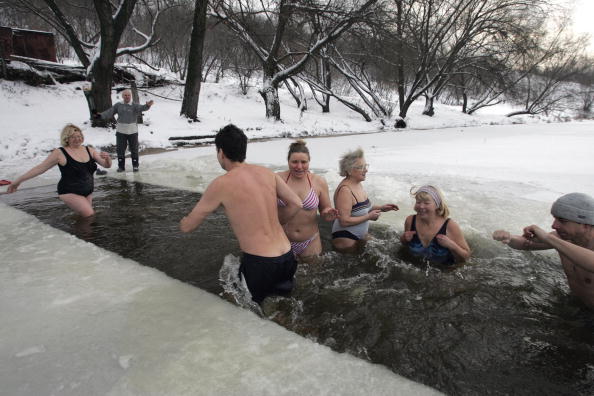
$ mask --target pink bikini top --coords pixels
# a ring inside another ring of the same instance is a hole
[[[312,186],[310,178],[308,172],[307,177],[310,187],[309,192],[302,202],[303,209],[308,210],[313,210],[319,208],[319,200],[318,196]],[[278,206],[283,207],[287,204],[280,199],[278,200]],[[290,171],[286,181],[288,182],[290,175]]]

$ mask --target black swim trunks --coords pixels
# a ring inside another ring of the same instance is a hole
[[[239,270],[240,279],[243,276],[254,301],[260,304],[268,295],[286,295],[294,288],[294,282],[293,278],[297,268],[297,262],[292,251],[289,250],[286,254],[276,257],[264,257],[243,253]]]

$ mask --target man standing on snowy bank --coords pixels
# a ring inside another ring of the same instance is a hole
[[[266,296],[274,294],[286,294],[293,289],[293,279],[297,264],[288,239],[281,225],[291,219],[302,207],[301,199],[278,175],[264,167],[245,163],[247,144],[247,138],[242,130],[233,125],[228,125],[217,133],[215,140],[218,163],[227,172],[212,181],[194,208],[180,223],[180,231],[190,232],[199,227],[207,216],[221,206],[223,207],[243,253],[239,270],[239,276],[244,278],[253,300],[258,303],[262,302]],[[283,218],[279,219],[277,204],[279,198],[285,202],[286,206],[282,213]]]
[[[571,193],[561,197],[554,202],[551,208],[551,213],[554,218],[552,226],[553,232],[548,233],[536,225],[525,227],[522,235],[513,236],[507,231],[500,230],[493,232],[493,238],[506,244],[515,249],[522,250],[536,250],[555,249],[558,253],[572,293],[590,307],[594,309],[594,198],[582,193]]]
[[[101,113],[95,111],[93,116],[98,119],[107,119],[112,118],[116,113],[118,116],[116,130],[116,140],[118,163],[118,167],[117,172],[125,172],[125,155],[126,149],[129,144],[133,168],[134,173],[139,170],[138,139],[137,117],[141,112],[149,110],[154,102],[151,100],[144,105],[132,103],[132,94],[130,90],[126,88],[122,93],[123,102],[118,102],[110,108]]]

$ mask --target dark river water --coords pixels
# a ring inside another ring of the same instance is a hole
[[[466,235],[474,254],[471,262],[457,269],[444,271],[411,261],[402,249],[396,232],[385,226],[374,224],[371,229],[374,239],[359,256],[351,256],[328,252],[314,263],[301,263],[297,273],[297,287],[290,298],[269,298],[263,305],[263,315],[291,330],[330,347],[388,367],[396,373],[454,395],[594,395],[594,314],[569,295],[558,258],[553,255],[516,252],[480,235]],[[178,222],[194,205],[200,194],[151,185],[106,178],[96,179],[95,206],[98,215],[90,222],[77,220],[56,196],[55,186],[38,188],[2,196],[2,201],[36,216],[45,223],[147,266],[157,268],[172,277],[219,295],[224,295],[219,273],[228,254],[239,256],[239,248],[222,211],[212,214],[196,232],[185,235],[178,231]],[[329,251],[329,228],[325,223],[321,229],[325,250]]]

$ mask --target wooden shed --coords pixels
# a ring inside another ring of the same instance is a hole
[[[0,26],[0,55],[6,59],[10,59],[13,56],[19,56],[44,60],[53,62],[57,62],[55,40],[54,33],[41,31],[23,29]]]

